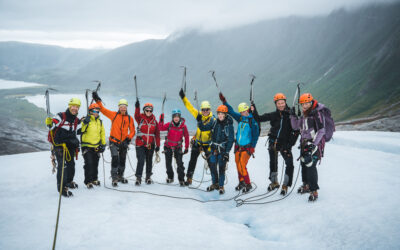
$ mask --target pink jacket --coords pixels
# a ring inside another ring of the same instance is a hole
[[[163,113],[160,117],[159,128],[160,131],[168,131],[168,133],[165,141],[164,146],[169,148],[173,147],[174,148],[178,148],[182,147],[183,141],[183,136],[185,140],[185,149],[188,149],[190,143],[189,139],[189,135],[187,127],[185,124],[185,119],[181,118],[181,120],[178,126],[175,126],[173,122],[172,121],[165,124],[164,125],[163,117]]]

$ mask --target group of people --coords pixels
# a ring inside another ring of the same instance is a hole
[[[93,92],[92,96],[94,101],[89,107],[88,115],[80,119],[76,118],[82,102],[77,98],[73,98],[69,101],[67,111],[58,113],[55,117],[46,119],[46,124],[49,128],[49,140],[52,145],[52,151],[57,160],[57,189],[66,197],[73,195],[70,190],[79,187],[74,181],[75,167],[74,157],[81,150],[84,160],[85,185],[89,188],[100,185],[98,178],[98,167],[100,155],[106,150],[106,142],[104,126],[99,116],[100,112],[112,121],[109,139],[109,147],[112,159],[111,164],[112,186],[116,187],[120,183],[125,184],[129,182],[124,176],[127,149],[136,134],[135,144],[137,161],[135,174],[136,178],[135,185],[141,185],[143,177],[146,184],[152,184],[153,155],[160,152],[160,131],[167,131],[163,149],[166,165],[166,183],[174,183],[173,157],[176,161],[179,186],[191,186],[197,162],[200,155],[206,160],[211,172],[212,182],[207,191],[218,190],[221,195],[225,193],[225,171],[231,149],[233,148],[238,177],[237,191],[248,192],[253,188],[248,171],[247,165],[254,152],[261,130],[260,123],[269,121],[271,126],[268,137],[270,167],[268,191],[279,189],[282,184],[280,195],[286,195],[292,184],[294,167],[292,149],[300,134],[300,155],[303,183],[297,191],[302,194],[309,193],[309,201],[315,201],[318,197],[318,177],[316,165],[323,155],[325,140],[325,119],[321,111],[324,107],[308,93],[301,95],[299,101],[303,111],[300,117],[296,115],[294,107],[288,108],[285,94],[279,93],[274,96],[276,111],[259,115],[254,103],[248,104],[244,102],[239,104],[237,111],[228,103],[224,95],[220,91],[219,96],[222,104],[216,108],[217,118],[211,112],[211,104],[207,101],[202,101],[199,110],[194,107],[181,88],[179,95],[185,106],[197,121],[197,132],[190,140],[187,127],[179,109],[172,110],[172,121],[164,122],[164,114],[161,114],[158,121],[153,113],[154,108],[151,103],[145,103],[140,110],[140,102],[136,100],[134,118],[127,113],[128,102],[124,99],[119,100],[117,112],[106,109],[97,92]],[[278,182],[278,153],[282,154],[286,167],[282,183]],[[188,152],[191,146],[190,158],[186,175],[182,156]],[[236,133],[234,135],[234,121],[238,122]],[[65,168],[61,187],[62,168]],[[76,135],[82,136],[80,142]],[[145,176],[143,173],[146,163]],[[137,125],[135,130],[135,120]]]

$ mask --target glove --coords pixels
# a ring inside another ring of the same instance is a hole
[[[103,153],[105,151],[106,145],[99,145],[98,147],[98,151],[99,153]]]
[[[179,94],[180,98],[183,99],[184,99],[185,95],[185,94],[182,88],[181,87]]]
[[[51,117],[47,117],[45,121],[45,123],[50,129],[51,125],[52,127],[53,121]]]
[[[75,148],[79,148],[79,140],[77,138],[74,138],[70,139],[68,144],[72,147]]]
[[[92,97],[96,102],[101,101],[101,99],[98,94],[96,90],[95,92],[92,92]]]
[[[251,155],[253,155],[255,151],[256,150],[252,147],[251,146],[248,150],[248,153]]]
[[[135,103],[135,108],[140,108],[140,104],[138,99]]]
[[[200,122],[201,122],[202,118],[202,115],[199,113],[196,118],[197,121]]]
[[[160,120],[159,118],[160,122],[163,122],[164,118],[164,115],[163,112],[160,116]]]
[[[90,121],[90,115],[88,115],[88,117],[87,115],[83,121],[84,124],[88,124]]]
[[[159,152],[160,148],[159,146],[156,146],[155,151],[157,154]]]
[[[220,101],[221,100],[224,104],[226,101],[226,99],[222,93],[221,91],[219,94]]]
[[[295,109],[295,107],[293,107],[291,108],[289,113],[291,114],[289,115],[296,116]]]
[[[128,148],[131,141],[129,138],[126,138],[122,143],[123,148],[127,149]]]
[[[227,162],[229,161],[229,153],[224,153],[223,156],[223,160]]]
[[[186,147],[183,153],[183,154],[187,154],[188,153],[188,149]]]

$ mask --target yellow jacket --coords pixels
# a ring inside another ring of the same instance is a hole
[[[211,130],[207,131],[201,131],[197,126],[196,136],[195,134],[196,142],[202,145],[207,145],[211,143],[211,136],[212,138]],[[188,97],[183,97],[183,102],[188,111],[193,115],[196,120],[198,113],[199,115],[199,111],[195,108],[193,106],[187,98]],[[210,110],[210,114],[207,116],[202,116],[202,121],[204,125],[208,124],[208,123],[213,121],[215,119],[213,116],[212,112]]]
[[[100,145],[104,145],[106,144],[105,135],[105,131],[104,126],[100,118],[97,118],[97,119],[93,116],[90,117],[90,121],[87,125],[82,122],[81,133],[82,133],[81,146],[84,147],[88,147],[95,148],[99,146]]]

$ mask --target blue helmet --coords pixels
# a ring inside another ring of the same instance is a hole
[[[181,111],[179,109],[175,109],[173,110],[172,111],[172,116],[178,115],[181,116]]]

